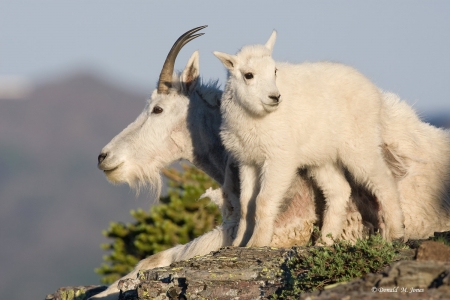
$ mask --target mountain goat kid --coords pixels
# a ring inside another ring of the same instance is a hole
[[[322,229],[323,241],[329,244],[333,241],[326,236],[331,233],[333,238],[338,238],[342,231],[346,210],[351,193],[351,188],[345,176],[344,169],[348,170],[355,181],[367,187],[376,197],[380,205],[382,237],[389,241],[404,236],[404,218],[400,202],[400,197],[394,177],[384,160],[381,148],[383,144],[382,134],[383,126],[381,119],[382,95],[378,88],[366,78],[351,67],[331,62],[292,64],[275,62],[271,56],[276,37],[275,30],[265,45],[244,46],[236,55],[214,52],[228,70],[229,74],[221,105],[223,120],[220,134],[226,148],[239,163],[241,186],[240,202],[241,212],[239,227],[233,246],[266,246],[270,244],[274,230],[274,222],[284,195],[296,176],[299,168],[307,168],[326,198],[326,207]]]

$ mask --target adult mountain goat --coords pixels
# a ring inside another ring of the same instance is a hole
[[[142,114],[103,148],[98,158],[98,166],[112,182],[129,184],[136,187],[147,183],[158,182],[162,168],[181,158],[189,160],[217,181],[223,184],[226,172],[228,179],[223,198],[220,190],[206,193],[221,206],[224,224],[184,245],[179,245],[151,256],[139,262],[135,269],[123,278],[135,278],[139,270],[148,269],[169,265],[173,262],[203,255],[232,243],[239,220],[239,189],[238,170],[229,160],[229,154],[224,148],[219,135],[222,119],[219,106],[222,92],[215,83],[203,83],[200,77],[198,52],[193,53],[182,73],[174,74],[174,63],[178,52],[203,26],[186,32],[175,43],[168,55],[160,76],[158,88],[152,94]],[[392,131],[391,138],[383,149],[390,167],[396,173],[401,193],[409,193],[410,202],[404,204],[406,232],[409,237],[414,239],[431,237],[435,231],[450,230],[447,201],[437,206],[443,179],[448,174],[444,167],[447,160],[443,159],[450,146],[444,131],[421,122],[410,107],[393,94],[385,93],[383,97],[383,124]],[[314,183],[304,172],[298,175],[285,197],[283,208],[277,217],[271,247],[289,247],[293,245],[305,245],[310,239],[313,224],[319,224],[322,212],[322,194],[315,187]],[[344,224],[342,239],[353,240],[363,236],[363,231],[378,227],[377,208],[375,200],[369,192],[349,179],[352,187],[352,196]],[[116,281],[105,291],[95,296],[95,299],[118,299],[119,290]],[[415,148],[435,143],[436,147],[416,154]],[[424,176],[431,181],[417,185]],[[375,205],[367,206],[368,201]]]
[[[241,185],[240,205],[241,215],[238,232],[233,245],[266,246],[270,244],[274,230],[274,222],[284,195],[296,176],[298,169],[306,167],[326,197],[326,207],[322,229],[323,238],[326,243],[333,243],[326,235],[331,233],[333,238],[338,238],[343,230],[342,226],[351,193],[351,188],[344,174],[344,167],[357,182],[367,187],[376,197],[381,207],[381,233],[386,240],[404,237],[404,219],[395,178],[384,159],[380,146],[384,144],[382,137],[383,126],[381,116],[383,101],[382,92],[366,78],[351,67],[329,62],[294,64],[276,63],[271,56],[276,37],[275,30],[265,45],[244,46],[236,55],[214,52],[230,72],[222,99],[221,108],[223,122],[220,134],[226,148],[239,162]],[[250,217],[255,209],[255,217]]]

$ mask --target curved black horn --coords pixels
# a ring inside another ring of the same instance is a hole
[[[201,33],[193,35],[196,32],[208,26],[207,25],[203,26],[197,27],[188,31],[179,37],[172,47],[168,54],[160,74],[157,92],[159,94],[167,94],[172,85],[172,79],[176,57],[183,46],[192,40],[204,34],[205,33]]]

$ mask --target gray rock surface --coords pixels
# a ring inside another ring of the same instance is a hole
[[[369,274],[360,279],[328,288],[323,291],[318,291],[311,293],[303,294],[298,298],[303,300],[316,299],[399,299],[450,299],[450,263],[430,261],[401,261],[394,264],[387,270],[379,274]]]
[[[55,293],[46,296],[45,300],[83,300],[87,299],[92,296],[101,292],[107,288],[106,286],[91,285],[89,286],[72,286],[59,288]]]
[[[142,272],[138,281],[132,280],[123,281],[118,285],[132,289],[121,295],[121,300],[142,299],[176,299],[185,297],[187,299],[255,299],[255,297],[269,297],[279,288],[283,286],[283,270],[289,257],[296,254],[296,250],[291,249],[257,248],[240,248],[228,247],[201,257],[196,257],[186,261],[173,263],[171,266]]]
[[[268,299],[278,289],[282,289],[286,282],[285,273],[287,261],[302,252],[305,248],[278,249],[265,247],[261,248],[241,248],[227,247],[201,257],[195,257],[189,260],[174,263],[167,267],[153,269],[140,272],[138,278],[120,281],[119,286],[122,292],[118,300],[171,299],[238,299],[242,300],[253,299]],[[434,242],[423,242],[416,250],[404,250],[396,258],[396,262],[383,272],[376,274],[370,274],[350,282],[331,285],[320,291],[299,295],[297,299],[432,299],[450,299],[450,259],[447,255],[450,247]],[[47,296],[46,300],[70,300],[74,299],[83,300],[101,291],[101,287],[72,287],[59,289],[55,294]],[[416,256],[418,260],[411,260]]]

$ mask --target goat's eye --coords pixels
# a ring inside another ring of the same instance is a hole
[[[153,114],[159,114],[163,112],[163,109],[161,107],[157,106],[155,106],[152,111]]]
[[[250,73],[245,73],[244,76],[247,80],[249,80],[253,78],[253,74],[249,72]]]
[[[279,70],[275,69],[275,75],[277,75],[277,71]]]

